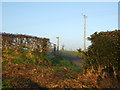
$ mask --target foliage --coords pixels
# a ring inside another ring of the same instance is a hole
[[[76,50],[80,53],[82,50],[80,47],[79,49]]]
[[[117,31],[102,32],[98,33],[96,32],[89,37],[88,40],[90,40],[92,44],[93,45],[89,46],[88,51],[86,53],[86,62],[85,64],[86,68],[91,67],[91,66],[95,68],[93,69],[98,69],[99,66],[108,67],[115,67],[115,69],[119,70],[120,68],[120,64],[119,55],[118,55],[120,52],[120,39],[119,41],[120,35],[120,30],[115,30]]]

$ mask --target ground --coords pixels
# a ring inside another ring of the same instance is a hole
[[[115,79],[103,78],[102,78],[96,73],[91,72],[93,71],[89,71],[86,73],[82,72],[85,70],[81,66],[83,63],[83,59],[75,56],[73,55],[68,54],[64,52],[60,52],[59,55],[52,55],[52,57],[50,56],[52,58],[46,58],[46,56],[42,57],[41,58],[37,57],[35,52],[30,54],[30,52],[24,51],[5,51],[2,56],[3,62],[2,61],[3,67],[2,78],[3,84],[3,88],[44,88],[98,88],[103,87],[103,88],[107,87],[109,88],[110,86],[113,87],[118,87],[116,83]],[[106,81],[105,87],[103,82],[103,80]],[[114,83],[111,85],[111,82],[115,82],[115,83]],[[103,86],[101,86],[101,83],[103,83]],[[38,56],[40,54],[39,52]],[[107,82],[109,81],[110,83]]]

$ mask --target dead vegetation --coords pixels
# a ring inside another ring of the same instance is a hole
[[[105,77],[103,73],[100,77],[100,75],[91,70],[86,71],[85,73],[81,72],[77,73],[73,72],[71,69],[64,67],[58,68],[60,69],[55,69],[49,66],[32,65],[16,64],[10,63],[6,65],[3,65],[3,71],[2,75],[3,81],[4,82],[8,80],[9,80],[9,84],[3,83],[3,87],[5,87],[10,88],[7,85],[11,86],[11,88],[119,88],[120,84],[120,82],[117,80],[109,76],[107,76]]]

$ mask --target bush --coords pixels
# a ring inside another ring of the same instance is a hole
[[[80,53],[82,52],[82,49],[80,48],[76,50]]]
[[[88,40],[90,40],[92,44],[90,44],[92,45],[88,47],[88,51],[86,53],[86,61],[85,66],[86,68],[90,67],[88,68],[94,67],[94,69],[98,69],[99,66],[106,67],[104,68],[108,67],[112,67],[116,70],[120,70],[120,62],[119,58],[120,48],[120,39],[119,41],[120,35],[120,30],[115,30],[117,31],[102,32],[98,33],[96,32],[89,37]]]

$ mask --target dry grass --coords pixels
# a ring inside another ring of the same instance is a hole
[[[56,63],[56,65],[52,65],[51,63],[47,62],[42,62],[38,64],[33,65],[31,64],[11,63],[13,58],[17,59],[17,58],[21,56],[19,56],[16,58],[16,55],[11,56],[11,54],[4,54],[3,57],[3,62],[7,61],[5,60],[10,61],[5,63],[4,62],[2,75],[3,83],[3,88],[119,88],[120,84],[119,77],[120,79],[120,75],[118,72],[118,78],[117,80],[109,75],[109,74],[105,72],[101,74],[102,68],[99,68],[98,72],[93,69],[86,70],[86,72],[76,71],[71,68],[69,68],[66,66],[65,65],[70,65],[72,64],[67,64],[64,62],[61,64],[65,63],[66,64],[63,66],[62,65],[59,69]],[[20,61],[22,59],[21,57]]]
[[[64,67],[59,69],[59,72],[56,73],[54,69],[49,67],[43,67],[32,65],[33,66],[27,65],[11,64],[7,66],[3,66],[4,69],[2,75],[3,73],[3,80],[10,79],[10,78],[14,78],[15,79],[11,81],[11,85],[14,87],[21,88],[38,88],[42,87],[51,88],[120,88],[119,85],[120,83],[117,82],[120,82],[114,79],[115,78],[108,77],[104,78],[96,73],[90,72],[92,71],[87,71],[87,73],[80,73],[76,75],[73,73],[67,73],[71,70]],[[33,86],[30,86],[31,85]]]

